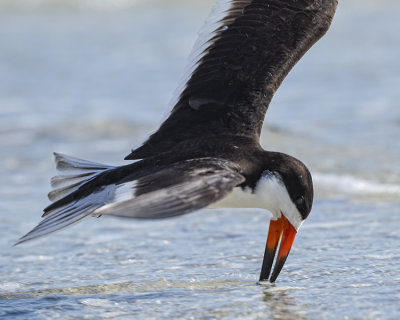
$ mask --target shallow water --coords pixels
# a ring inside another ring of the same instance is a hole
[[[304,161],[314,176],[316,197],[312,213],[299,232],[288,260],[276,284],[257,284],[270,216],[259,210],[211,210],[163,221],[133,221],[109,218],[90,219],[72,228],[26,245],[12,247],[13,242],[39,221],[42,208],[48,204],[49,179],[55,173],[51,153],[57,151],[104,163],[119,164],[132,147],[140,143],[168,112],[168,105],[197,32],[214,1],[172,1],[167,7],[163,1],[104,1],[101,6],[91,1],[22,1],[21,5],[5,0],[0,5],[0,230],[0,316],[9,319],[100,319],[184,319],[398,319],[400,311],[400,117],[398,85],[400,81],[400,43],[398,39],[400,4],[396,1],[342,1],[330,31],[298,64],[279,90],[267,114],[263,143],[266,148],[286,152]]]

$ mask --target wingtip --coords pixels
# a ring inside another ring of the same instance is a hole
[[[37,237],[32,237],[32,231],[35,229],[33,229],[18,239],[13,245],[13,247],[15,247],[23,243],[27,242],[36,238]]]
[[[26,237],[24,236],[20,238],[11,246],[14,247],[15,247],[29,240],[24,238]]]

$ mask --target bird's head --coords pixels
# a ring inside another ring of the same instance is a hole
[[[268,280],[279,241],[280,245],[274,269],[270,278],[270,282],[275,282],[286,260],[298,230],[311,211],[313,198],[313,187],[311,175],[306,166],[300,161],[290,156],[280,153],[268,153],[267,162],[264,170],[256,186],[256,192],[263,197],[265,206],[274,215],[270,222],[269,230],[262,268],[259,281]]]

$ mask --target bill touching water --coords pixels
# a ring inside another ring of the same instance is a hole
[[[282,85],[268,110],[262,143],[265,149],[283,151],[303,160],[313,173],[316,195],[312,213],[301,229],[284,270],[286,274],[276,286],[256,285],[270,214],[256,210],[229,210],[205,211],[185,217],[157,222],[134,222],[123,220],[97,219],[24,247],[11,248],[12,243],[26,230],[33,227],[42,208],[48,204],[44,196],[48,191],[48,180],[54,173],[51,152],[58,151],[120,165],[120,157],[134,144],[140,144],[148,132],[156,128],[176,85],[198,28],[212,4],[211,0],[207,5],[172,3],[170,9],[161,8],[157,2],[133,5],[133,11],[52,10],[40,8],[33,12],[3,12],[1,38],[6,47],[0,59],[4,72],[1,76],[1,186],[1,278],[0,287],[2,315],[24,318],[48,318],[61,313],[67,317],[123,317],[148,318],[156,314],[165,318],[172,317],[279,318],[396,318],[399,312],[398,233],[400,167],[398,90],[399,68],[395,62],[400,50],[395,39],[397,3],[389,1],[382,5],[352,1],[340,5],[332,28],[326,37],[305,56]],[[169,28],[162,40],[149,43],[167,24]],[[371,32],[366,35],[361,31],[369,24]],[[126,30],[140,30],[139,37]],[[182,27],[170,21],[182,20]]]

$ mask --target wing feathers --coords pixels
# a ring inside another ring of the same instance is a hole
[[[85,170],[104,170],[110,168],[112,168],[112,166],[102,164],[94,162],[81,159],[63,154],[59,153],[54,153],[56,165],[57,170],[62,171],[71,170],[75,171],[79,171],[81,172]]]
[[[17,241],[16,245],[21,243],[41,237],[62,229],[72,225],[76,223],[89,216],[91,212],[91,207],[86,205],[84,206],[68,206],[61,208],[58,214],[48,216],[43,220],[32,230],[24,236]]]
[[[190,139],[212,139],[213,136],[222,134],[235,136],[244,136],[258,142],[266,111],[274,94],[289,71],[314,43],[328,30],[337,5],[337,0],[232,0],[218,2],[202,30],[190,57],[190,66],[186,68],[185,76],[172,102],[172,111],[169,117],[160,127],[142,146],[132,152],[124,159],[143,159],[169,150],[180,143]],[[208,101],[204,104],[191,104],[194,98]],[[178,123],[180,130],[175,130]]]
[[[205,207],[214,202],[222,198],[232,191],[233,188],[244,181],[244,177],[235,172],[222,171],[210,174],[203,176],[196,174],[190,180],[182,181],[181,183],[172,185],[159,189],[141,194],[130,200],[108,204],[96,210],[94,213],[99,215],[106,214],[132,218],[153,219],[165,218],[183,214]],[[141,188],[138,182],[137,188]]]
[[[79,198],[79,190],[75,190],[71,201],[55,207],[46,211],[44,218],[34,229],[20,239],[17,244],[43,236],[70,226],[87,217],[107,214],[135,218],[145,218],[149,219],[162,218],[184,214],[206,206],[220,199],[229,193],[236,186],[244,181],[244,177],[236,172],[234,165],[225,160],[209,158],[183,161],[161,168],[151,170],[151,173],[144,175],[131,175],[136,179],[101,186],[94,184],[92,193]],[[81,167],[93,167],[92,163],[79,161],[74,161],[75,169],[79,171]],[[94,175],[111,174],[105,172],[114,168],[102,165],[95,165],[100,170]],[[82,182],[71,189],[79,188]],[[89,180],[93,178],[91,174]]]

